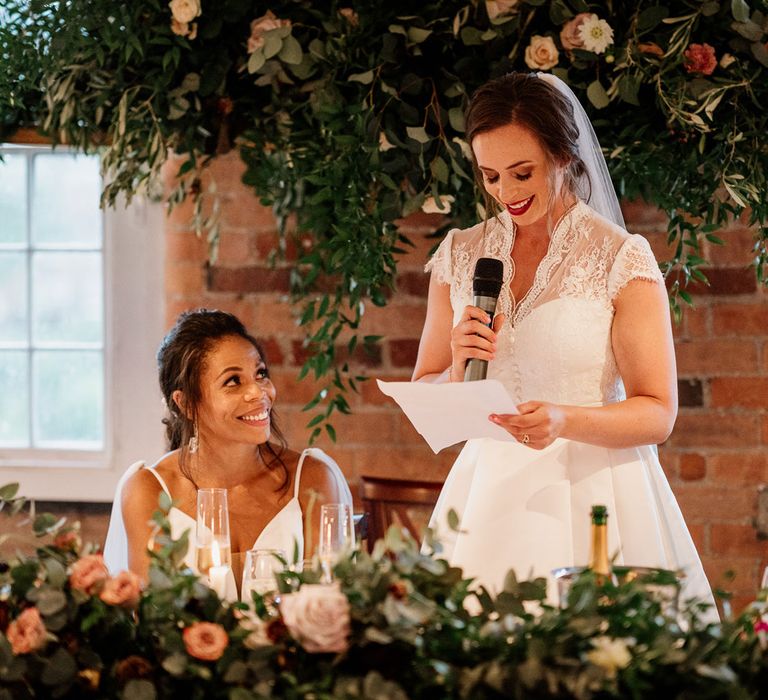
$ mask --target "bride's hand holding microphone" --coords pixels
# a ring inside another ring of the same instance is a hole
[[[500,314],[494,317],[492,325],[490,314],[476,306],[468,305],[464,308],[461,318],[451,332],[451,342],[452,364],[450,370],[450,381],[457,382],[464,381],[467,363],[472,359],[481,360],[487,362],[494,359],[497,345],[497,335],[503,323],[504,315]]]

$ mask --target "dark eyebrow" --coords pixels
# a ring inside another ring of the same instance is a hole
[[[230,366],[223,370],[216,378],[217,379],[226,374],[230,372],[241,372],[244,370],[239,366]],[[265,362],[260,358],[257,364],[256,369],[266,368]]]

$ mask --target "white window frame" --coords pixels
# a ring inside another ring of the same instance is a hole
[[[155,353],[165,329],[164,255],[165,251],[164,207],[160,204],[143,198],[135,198],[127,208],[121,204],[103,212],[103,256],[104,303],[105,439],[102,451],[0,448],[0,485],[11,482],[20,482],[20,495],[30,498],[51,501],[105,502],[112,500],[118,478],[130,464],[141,459],[151,461],[160,456],[164,448],[163,407],[157,380]],[[10,146],[4,143],[3,150],[32,149],[41,153],[52,152],[49,146]],[[55,152],[66,150],[58,146]]]

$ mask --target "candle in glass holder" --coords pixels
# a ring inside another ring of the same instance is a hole
[[[227,580],[230,568],[229,564],[223,564],[221,552],[218,543],[214,540],[211,549],[211,565],[208,570],[209,585],[211,589],[215,591],[220,598],[224,598],[227,591]]]

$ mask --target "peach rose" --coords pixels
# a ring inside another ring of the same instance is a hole
[[[216,661],[221,657],[229,642],[228,635],[221,625],[208,622],[196,622],[183,630],[183,640],[188,654],[193,657],[205,661]]]
[[[250,26],[251,30],[251,34],[248,40],[247,51],[250,54],[264,46],[265,41],[263,35],[267,32],[285,26],[291,27],[291,20],[278,19],[269,9],[265,15],[253,20]]]
[[[700,73],[704,75],[711,75],[717,66],[717,60],[715,50],[711,45],[705,43],[703,44],[690,44],[683,54],[684,58],[684,63],[686,71],[690,73]]]
[[[201,14],[201,7],[200,0],[172,0],[168,4],[174,20],[181,23],[188,23]]]
[[[339,653],[345,651],[348,645],[347,638],[350,632],[350,617],[349,602],[338,585],[305,584],[297,592],[283,595],[280,605],[281,614],[290,634],[310,653]]]
[[[351,26],[356,27],[359,25],[359,15],[351,8],[349,7],[339,8],[339,13]]]
[[[581,37],[579,31],[580,26],[586,19],[590,17],[590,13],[582,12],[577,15],[563,25],[560,34],[561,43],[564,49],[569,51],[575,49],[582,49],[584,45]]]
[[[192,41],[197,36],[197,22],[190,23],[180,22],[174,18],[171,22],[171,29],[173,33],[179,36],[186,37]]]
[[[79,551],[82,544],[81,538],[76,531],[71,530],[59,533],[54,539],[53,545],[59,549],[68,550],[75,552]]]
[[[38,650],[44,645],[47,633],[39,611],[36,607],[31,607],[24,610],[8,627],[6,634],[7,638],[11,645],[12,652],[17,655],[30,653]]]
[[[100,594],[101,600],[109,605],[129,607],[135,607],[139,599],[141,588],[139,577],[131,571],[123,570],[115,577],[107,580]]]
[[[70,586],[74,589],[91,595],[99,591],[102,587],[104,583],[109,577],[108,571],[101,554],[93,554],[82,557],[75,562],[72,566],[69,577]]]
[[[558,63],[559,57],[559,53],[552,38],[548,36],[533,35],[529,45],[525,51],[525,62],[528,67],[534,70],[547,70],[552,68]]]

